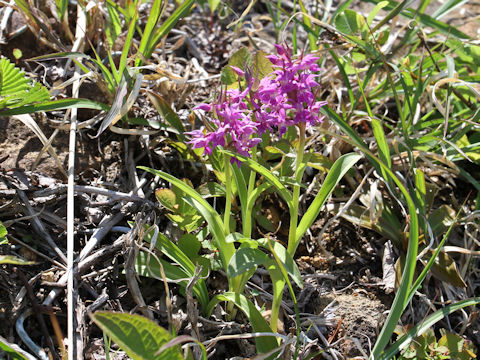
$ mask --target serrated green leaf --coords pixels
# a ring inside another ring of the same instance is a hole
[[[32,82],[17,68],[7,58],[0,58],[0,109],[9,108],[13,108],[35,103],[48,101],[50,98],[49,92],[45,87],[38,83]]]
[[[173,338],[170,333],[152,321],[138,315],[100,311],[90,315],[91,319],[111,338],[126,352],[128,356],[134,360],[184,360],[178,347],[172,347],[165,350],[160,354],[155,355],[162,346],[169,342]]]

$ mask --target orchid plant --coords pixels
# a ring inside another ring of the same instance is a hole
[[[288,284],[291,296],[296,301],[288,276],[301,288],[302,284],[300,273],[293,258],[302,237],[318,216],[323,205],[342,177],[362,156],[354,153],[343,155],[333,164],[316,196],[303,216],[299,220],[299,200],[303,176],[311,153],[305,150],[307,128],[323,122],[319,111],[327,102],[318,100],[320,68],[317,63],[319,58],[311,54],[294,55],[291,49],[284,45],[275,45],[278,54],[265,56],[262,52],[255,55],[256,66],[249,66],[249,57],[244,63],[230,64],[226,71],[234,75],[236,80],[222,90],[214,103],[199,104],[194,110],[203,112],[205,128],[188,132],[193,149],[203,149],[203,153],[213,159],[218,152],[222,156],[225,203],[223,218],[201,195],[188,184],[164,172],[147,168],[143,169],[161,177],[174,185],[184,202],[195,209],[206,221],[228,279],[229,291],[214,297],[203,310],[208,315],[220,301],[228,301],[228,314],[235,316],[234,306],[239,307],[250,319],[255,332],[276,332],[279,314],[284,288]],[[271,189],[275,190],[287,204],[290,218],[288,243],[286,249],[281,243],[269,238],[252,239],[254,206],[261,194]],[[259,157],[262,147],[273,138],[281,139],[293,131],[297,136],[293,153],[283,155],[295,159],[292,163],[293,179],[286,179],[278,174],[275,167],[271,168]],[[261,264],[268,270],[273,286],[273,299],[269,325],[255,307],[244,295],[246,283]],[[163,236],[161,250],[174,261],[181,265],[186,275],[191,274],[193,264],[185,265],[185,258],[179,259],[171,249],[173,244],[166,245]],[[240,204],[242,225],[240,233],[232,226],[232,204],[238,197]],[[278,344],[272,336],[257,339],[257,349],[262,353],[270,351]],[[197,283],[197,294],[205,292],[204,283]],[[158,198],[164,205],[167,201]]]

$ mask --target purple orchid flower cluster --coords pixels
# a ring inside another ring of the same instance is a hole
[[[220,146],[233,150],[239,154],[249,157],[251,148],[261,142],[261,135],[268,131],[273,132],[277,130],[280,136],[284,134],[289,126],[296,125],[311,126],[320,123],[324,117],[319,117],[319,109],[327,103],[316,99],[316,92],[319,85],[315,80],[320,69],[317,63],[319,58],[311,54],[294,58],[291,49],[285,46],[275,45],[278,55],[267,56],[273,65],[274,70],[255,85],[256,81],[249,70],[244,71],[236,67],[231,67],[238,75],[246,80],[247,86],[243,91],[238,89],[230,89],[223,92],[215,104],[201,104],[193,108],[210,112],[217,114],[208,121],[210,129],[196,130],[186,133],[191,136],[190,144],[195,148],[204,148],[206,154],[210,154],[215,147]]]

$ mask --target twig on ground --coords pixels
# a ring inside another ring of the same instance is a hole
[[[126,235],[125,248],[125,273],[127,284],[133,299],[138,306],[143,315],[152,320],[153,320],[153,313],[147,306],[142,295],[136,278],[135,263],[139,249],[136,241],[137,235],[141,232],[146,220],[140,212],[135,221],[134,231]]]
[[[30,316],[35,312],[30,308],[23,313],[19,316],[16,322],[16,329],[17,333],[20,337],[25,345],[34,353],[36,357],[42,360],[49,360],[49,358],[42,348],[35,344],[28,334],[26,332],[24,328],[24,322],[26,318]]]
[[[15,271],[23,283],[26,289],[27,293],[29,299],[35,314],[41,331],[46,340],[51,355],[54,359],[58,359],[58,355],[56,351],[52,340],[47,329],[45,322],[42,315],[42,312],[36,298],[30,285],[23,272],[19,269],[17,267]]]
[[[48,243],[64,263],[67,263],[67,259],[62,251],[58,246],[53,240],[40,221],[37,216],[32,217],[32,224],[34,228]],[[24,202],[27,214],[30,215],[36,215],[34,210],[30,204],[29,200],[24,191],[17,189],[17,193],[22,201]]]

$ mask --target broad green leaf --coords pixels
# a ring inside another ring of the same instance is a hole
[[[178,200],[176,194],[170,189],[163,188],[155,191],[155,195],[157,199],[163,206],[172,211],[177,211],[179,207]]]
[[[195,235],[191,234],[185,234],[180,237],[180,238],[178,242],[178,246],[181,251],[189,258],[193,260],[197,257],[199,252],[201,248],[201,244],[199,240]]]
[[[254,77],[258,82],[266,76],[272,73],[273,69],[273,65],[270,60],[266,57],[267,55],[266,53],[260,50],[254,54],[253,59],[253,73]]]
[[[134,360],[184,360],[180,352],[178,347],[172,347],[167,349],[160,354],[155,355],[161,347],[170,341],[173,337],[168,331],[148,319],[138,315],[102,311],[90,315],[91,319],[111,338],[118,344],[121,349],[125,351],[130,358]]]
[[[153,278],[158,280],[162,278],[161,267],[168,282],[169,281],[173,281],[178,282],[179,279],[188,279],[189,275],[179,266],[172,265],[171,263],[161,258],[158,258],[152,255],[145,251],[139,251],[138,256],[137,254],[135,265],[135,269],[138,275]],[[187,284],[187,280],[183,280],[185,281],[178,283],[185,287]]]
[[[178,131],[176,135],[179,141],[187,141],[184,134],[185,130],[183,125],[179,117],[171,108],[164,99],[158,94],[148,91],[146,93],[148,97],[156,109],[169,125]]]
[[[227,276],[233,278],[237,276],[241,275],[250,270],[255,269],[260,265],[263,265],[271,259],[262,251],[258,249],[252,248],[241,248],[236,251],[234,255],[231,257],[229,265],[227,269]]]
[[[188,202],[196,208],[206,220],[208,224],[221,258],[225,270],[228,266],[229,261],[235,250],[234,244],[225,242],[225,234],[221,217],[202,196],[187,184],[171,175],[161,171],[152,169],[145,167],[139,167],[139,169],[149,172],[162,178],[177,187],[187,195],[185,199]]]
[[[279,242],[270,240],[270,245],[268,239],[258,239],[257,241],[261,246],[267,250],[271,251],[270,246],[271,246],[277,257],[280,261],[287,272],[295,282],[299,288],[303,288],[303,284],[300,272],[296,263],[293,258],[288,252],[286,248]],[[270,265],[276,263],[272,258]]]
[[[32,265],[36,263],[32,261],[27,261],[15,256],[11,255],[0,255],[0,264],[4,264],[23,265]]]
[[[428,217],[428,221],[431,227],[433,233],[435,237],[441,236],[451,225],[454,221],[455,217],[455,212],[449,205],[443,204],[438,208],[433,211]]]
[[[163,273],[167,281],[174,282],[180,286],[184,295],[185,289],[191,276],[184,271],[180,266],[176,266],[165,260],[160,258],[157,258],[146,252],[140,251],[136,258],[135,269],[139,275],[156,279],[162,282],[163,278],[161,270],[163,269]],[[197,298],[201,306],[203,314],[205,313],[209,300],[208,291],[202,284],[197,282],[193,287],[192,291],[194,296]],[[203,266],[208,274],[208,269],[208,260],[200,257],[198,262]]]
[[[1,336],[0,337],[0,349],[8,355],[11,359],[16,360],[36,360],[36,358],[23,351],[18,345],[9,343],[6,339]]]
[[[278,178],[274,175],[267,169],[255,161],[251,159],[232,152],[225,150],[223,151],[231,156],[236,158],[241,161],[246,163],[252,170],[265,177],[268,182],[276,188],[279,193],[287,203],[290,207],[293,200],[292,195],[285,187]]]
[[[209,317],[218,303],[224,301],[233,302],[245,315],[252,326],[254,332],[272,332],[271,328],[252,302],[250,301],[242,294],[228,292],[215,296],[210,302],[207,313]],[[278,345],[278,344],[274,336],[256,337],[256,345],[258,353],[265,353],[275,349]]]
[[[356,34],[359,30],[363,30],[365,26],[365,21],[362,15],[359,14],[353,10],[347,9],[342,14],[338,15],[335,19],[335,25],[338,30],[343,33],[348,35],[352,35]]]
[[[48,90],[41,84],[31,81],[12,63],[6,58],[0,58],[0,109],[9,108],[17,108],[29,104],[49,101],[50,97]]]
[[[454,261],[446,252],[440,251],[435,259],[431,269],[434,275],[439,279],[452,285],[459,287],[466,288],[466,284],[462,278],[458,270]],[[429,252],[432,254],[435,252],[431,249]]]
[[[231,56],[227,66],[222,69],[221,75],[221,79],[223,84],[228,86],[230,85],[234,85],[238,83],[238,76],[236,72],[231,69],[231,65],[237,67],[243,70],[247,67],[250,68],[252,64],[252,55],[246,47],[242,47],[236,52]]]
[[[303,216],[297,228],[295,237],[297,244],[308,229],[316,219],[322,207],[336,186],[350,168],[358,162],[363,156],[355,153],[350,153],[342,156],[336,160],[329,172],[316,197]]]
[[[204,198],[217,197],[224,197],[225,195],[225,188],[220,184],[216,182],[208,182],[201,185],[197,188],[198,193],[204,197]]]
[[[183,252],[180,248],[162,234],[160,232],[155,239],[155,228],[151,228],[144,236],[144,240],[150,243],[155,242],[155,248],[160,251],[166,256],[179,265],[184,272],[186,273],[188,278],[192,278],[195,274],[196,267],[188,255]],[[199,279],[194,286],[194,291],[200,302],[204,311],[209,299],[208,292],[204,279]]]

